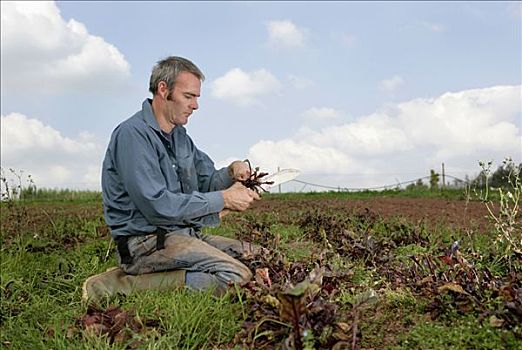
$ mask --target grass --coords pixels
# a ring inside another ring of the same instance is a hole
[[[312,192],[292,193],[278,193],[274,192],[267,195],[269,198],[281,199],[316,198],[329,198],[352,199],[385,198],[435,198],[452,199],[465,200],[470,192],[465,189],[445,188],[447,189],[436,189],[432,190],[428,188],[415,188],[411,189],[391,189],[376,191],[378,190],[345,191]]]
[[[97,191],[81,190],[59,189],[35,188],[29,187],[22,190],[20,194],[21,199],[26,202],[83,202],[100,201],[102,197],[101,192]]]
[[[100,349],[112,348],[106,340],[91,336],[68,336],[69,328],[74,327],[74,323],[86,310],[86,306],[81,301],[81,285],[88,276],[115,265],[114,258],[103,262],[103,255],[107,247],[107,241],[92,241],[69,251],[39,252],[35,253],[26,251],[27,246],[12,246],[9,251],[2,250],[0,284],[2,292],[1,307],[1,330],[0,343],[14,349],[69,349],[73,348]],[[107,305],[116,303],[127,309],[136,309],[140,318],[160,319],[160,333],[155,333],[140,335],[146,342],[151,344],[150,349],[201,349],[213,343],[219,344],[230,340],[240,326],[240,304],[232,303],[230,298],[215,299],[210,293],[199,293],[183,290],[172,293],[152,293],[137,294],[124,299],[107,301]],[[125,349],[124,345],[115,348]]]
[[[488,349],[494,350],[497,349],[522,349],[522,346],[519,339],[516,339],[513,333],[501,331],[493,327],[488,324],[478,325],[475,317],[465,317],[453,320],[449,323],[435,322],[428,320],[421,321],[409,332],[401,336],[397,346],[392,347],[392,349]]]
[[[157,340],[152,337],[149,348],[160,349],[199,349],[206,348],[213,344],[222,344],[231,339],[241,326],[239,318],[241,305],[236,303],[231,303],[230,297],[216,298],[209,292],[197,293],[186,290],[181,290],[175,293],[148,292],[125,299],[124,307],[140,309],[140,317],[160,319],[161,336]]]
[[[111,344],[108,338],[95,335],[79,328],[78,321],[88,308],[81,300],[81,285],[86,278],[117,264],[103,218],[99,198],[87,196],[68,200],[65,204],[57,198],[50,201],[24,201],[1,205],[0,268],[0,347],[10,349],[124,349],[140,340],[140,349],[202,349],[229,348],[249,310],[233,291],[221,298],[215,298],[211,294],[181,290],[166,293],[150,292],[105,300],[103,306],[115,305],[133,312],[139,321],[155,320],[156,325],[136,334],[128,342]],[[478,312],[459,313],[450,310],[435,320],[430,319],[428,308],[433,299],[419,294],[404,282],[397,284],[386,278],[382,271],[412,265],[411,256],[439,255],[457,239],[462,239],[461,251],[481,253],[474,261],[477,270],[488,269],[492,274],[501,275],[508,273],[505,261],[483,232],[468,233],[443,226],[428,227],[397,218],[393,220],[357,221],[348,217],[339,217],[339,223],[347,225],[356,232],[371,232],[374,240],[388,251],[391,260],[376,265],[375,256],[385,252],[349,259],[340,255],[329,255],[329,264],[335,269],[350,272],[350,286],[343,286],[337,300],[341,308],[350,308],[357,294],[371,288],[378,292],[378,302],[360,315],[361,347],[404,349],[494,349],[499,348],[520,349],[519,330],[508,330],[480,320]],[[270,248],[279,251],[291,262],[298,261],[309,262],[318,257],[326,244],[312,239],[313,230],[308,232],[298,220],[303,214],[302,209],[290,209],[286,212],[274,213],[269,210],[230,215],[220,227],[205,230],[206,233],[233,236],[244,234],[273,243]],[[268,194],[266,200],[281,201],[306,197],[348,200],[375,197],[375,193],[305,193],[299,194]],[[485,308],[492,313],[502,305],[497,295],[491,295]],[[386,190],[380,196],[411,196]],[[451,193],[452,198],[460,198],[456,191]]]
[[[292,199],[305,198],[318,198],[365,199],[378,197],[399,198],[437,198],[465,200],[469,195],[470,190],[453,188],[437,189],[421,188],[401,189],[396,189],[379,190],[345,191],[313,192],[291,193],[266,193],[264,198],[283,200],[288,198]],[[102,197],[101,192],[97,191],[85,190],[57,189],[28,187],[21,190],[20,197],[25,203],[38,202],[85,202],[100,201]],[[490,193],[491,199],[496,200],[495,193]]]

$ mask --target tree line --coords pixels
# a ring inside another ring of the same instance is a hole
[[[514,163],[511,159],[506,159],[498,167],[495,171],[491,171],[492,162],[485,163],[481,162],[479,163],[482,169],[476,177],[471,179],[467,174],[464,179],[451,178],[453,179],[447,183],[441,183],[441,174],[431,168],[428,183],[425,184],[422,179],[418,179],[415,183],[410,184],[405,188],[410,190],[423,189],[437,190],[443,187],[456,189],[460,188],[469,187],[479,189],[483,189],[487,186],[495,188],[500,188],[508,190],[512,190],[522,179],[522,163],[518,164]]]

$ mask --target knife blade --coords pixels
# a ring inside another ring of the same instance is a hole
[[[300,171],[296,169],[284,169],[277,172],[267,176],[262,180],[265,182],[274,182],[271,184],[262,184],[261,187],[266,191],[269,189],[295,179],[296,177],[300,175]]]

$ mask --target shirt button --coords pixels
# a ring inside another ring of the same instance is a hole
[[[175,168],[176,167],[175,164],[172,164],[172,167]]]

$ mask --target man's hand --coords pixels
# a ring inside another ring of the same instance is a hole
[[[251,175],[249,166],[246,162],[242,161],[233,161],[228,167],[230,176],[234,178],[235,181],[242,181],[247,180],[250,176]]]
[[[229,209],[235,211],[243,211],[247,209],[251,204],[255,200],[261,199],[260,198],[259,194],[254,191],[247,188],[238,182],[222,192],[225,204],[225,209]]]

